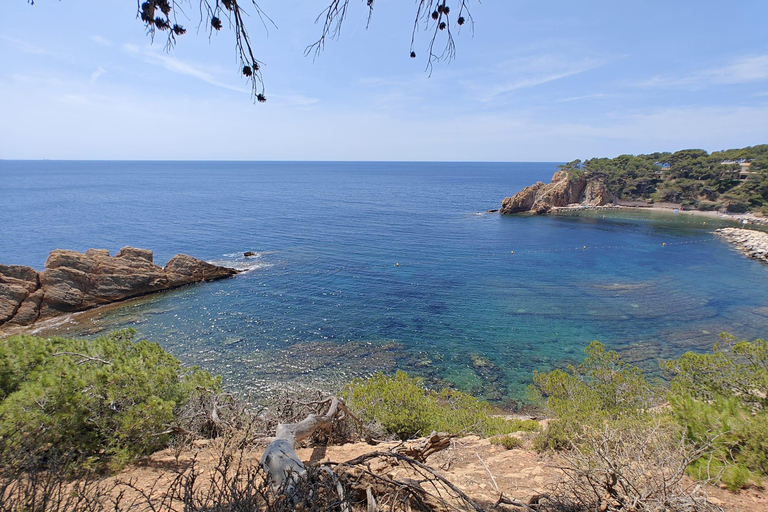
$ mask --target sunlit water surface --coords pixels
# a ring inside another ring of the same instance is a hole
[[[93,334],[128,325],[183,360],[223,375],[228,388],[259,396],[276,388],[315,387],[331,390],[354,377],[401,368],[437,384],[448,383],[499,402],[521,399],[534,369],[546,370],[582,359],[582,349],[595,338],[620,351],[631,361],[656,370],[660,359],[711,346],[723,330],[745,338],[763,337],[768,326],[768,274],[765,266],[745,258],[711,232],[726,220],[628,211],[533,217],[503,216],[485,211],[499,206],[499,200],[538,180],[548,181],[557,165],[546,163],[241,163],[189,162],[0,162],[0,262],[42,268],[51,249],[107,248],[114,253],[125,244],[154,250],[156,262],[163,264],[178,252],[247,271],[231,279],[187,287],[60,323],[56,332]],[[256,257],[243,258],[244,251],[256,251]]]

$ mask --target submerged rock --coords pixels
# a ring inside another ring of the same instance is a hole
[[[554,208],[564,207],[575,204],[587,206],[602,206],[613,202],[613,196],[603,181],[591,176],[588,172],[572,173],[564,170],[554,173],[551,183],[547,184],[540,182],[525,188],[513,196],[505,198],[502,202],[500,214],[510,214],[529,211],[538,214],[547,213]]]
[[[224,278],[239,273],[234,269],[217,266],[183,254],[175,255],[164,268],[154,264],[152,251],[125,246],[113,257],[104,249],[90,249],[84,254],[76,251],[56,250],[51,252],[42,272],[38,272],[29,267],[14,265],[0,265],[0,325],[29,325],[41,319],[48,318],[65,313],[80,311],[130,298],[179,287],[187,284]]]

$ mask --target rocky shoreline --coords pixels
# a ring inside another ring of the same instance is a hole
[[[768,263],[768,233],[748,229],[738,228],[720,228],[715,231],[715,234],[721,236],[733,244],[739,252],[753,259],[760,261],[764,263]]]
[[[502,202],[500,212],[502,214],[511,214],[523,212],[530,212],[536,214],[550,213],[559,208],[584,206],[589,207],[597,207],[611,204],[614,200],[613,196],[603,181],[592,176],[588,172],[578,173],[573,173],[566,170],[562,170],[555,173],[552,178],[551,183],[547,184],[540,182],[525,188],[513,196],[505,198]]]
[[[105,249],[90,249],[85,253],[58,249],[51,252],[45,264],[45,268],[41,273],[30,267],[17,265],[0,265],[0,330],[9,327],[28,326],[42,320],[69,313],[81,311],[156,292],[168,290],[189,284],[226,278],[238,274],[238,270],[211,264],[184,254],[176,254],[164,267],[154,264],[152,251],[124,246],[113,258]]]

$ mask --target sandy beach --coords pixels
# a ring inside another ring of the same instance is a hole
[[[561,207],[553,207],[550,213],[554,214],[583,211],[610,211],[614,210],[637,211],[643,211],[680,216],[691,216],[715,219],[727,220],[744,224],[751,224],[768,225],[768,218],[756,215],[753,213],[730,213],[717,211],[685,210],[678,205],[650,205],[646,206],[622,204],[613,204],[602,206],[587,206],[578,204]]]

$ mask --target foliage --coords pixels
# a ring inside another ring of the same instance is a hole
[[[30,336],[10,337],[0,348],[0,453],[7,464],[22,460],[26,463],[43,464],[62,457],[76,461],[79,467],[118,469],[133,458],[164,447],[169,439],[166,431],[174,419],[174,410],[193,400],[199,400],[199,394],[219,391],[219,380],[197,368],[182,368],[180,362],[157,345],[144,340],[134,341],[134,330],[122,330],[93,340],[57,338],[47,339]]]
[[[671,202],[709,210],[722,208],[732,213],[742,213],[748,211],[758,211],[768,203],[768,144],[708,153],[702,150],[683,150],[672,153],[667,152],[638,155],[622,155],[613,159],[605,158],[590,159],[583,162],[577,160],[559,168],[578,169],[602,180],[618,199],[642,199],[655,202]],[[738,162],[749,163],[747,179],[740,177],[741,166]]]
[[[585,349],[586,359],[578,366],[569,365],[565,371],[557,369],[547,373],[534,372],[534,384],[529,389],[529,394],[534,401],[545,402],[546,407],[557,417],[549,423],[547,429],[533,442],[538,449],[550,448],[560,449],[569,447],[573,438],[579,435],[586,425],[599,425],[606,422],[618,422],[637,419],[647,414],[647,410],[656,403],[657,399],[653,388],[639,369],[623,362],[615,351],[607,351],[601,343],[594,341]]]
[[[533,440],[536,449],[570,449],[584,454],[599,449],[591,432],[616,430],[631,433],[656,425],[654,432],[682,432],[687,470],[695,479],[721,481],[733,490],[751,484],[760,485],[761,477],[768,474],[768,368],[768,344],[763,340],[737,342],[733,336],[725,334],[710,353],[686,353],[677,359],[665,362],[663,366],[673,377],[669,389],[653,388],[639,369],[622,362],[617,354],[594,342],[585,350],[587,357],[581,365],[547,373],[535,373],[530,393],[537,400],[546,399],[545,404],[555,415],[544,432]],[[669,407],[653,408],[664,399],[668,400]]]
[[[488,436],[503,434],[524,430],[532,430],[538,427],[538,423],[509,420],[494,414],[493,408],[489,404],[467,394],[446,388],[438,393],[426,390],[420,378],[408,376],[405,372],[397,371],[393,377],[379,373],[368,379],[356,379],[344,389],[341,395],[346,401],[348,406],[363,420],[382,424],[387,431],[402,439],[408,439],[435,431],[456,434],[464,434],[472,432]]]
[[[580,510],[603,511],[638,510],[651,512],[684,511],[713,511],[721,509],[708,503],[700,485],[691,484],[683,479],[687,464],[699,454],[685,444],[679,427],[664,421],[660,416],[643,421],[632,421],[617,428],[609,423],[587,427],[575,438],[574,449],[561,454],[559,468],[563,474],[549,494],[544,497],[537,510],[546,511]]]
[[[722,343],[716,344],[711,353],[702,354],[688,353],[664,365],[674,376],[671,384],[670,402],[674,416],[685,429],[690,443],[694,445],[711,444],[712,448],[704,456],[693,463],[689,470],[694,477],[720,479],[733,490],[751,483],[759,484],[760,476],[768,474],[768,398],[765,391],[768,387],[768,343],[761,339],[751,342],[737,342],[733,336],[724,334]]]
[[[506,435],[504,436],[491,438],[489,442],[493,445],[500,445],[509,450],[523,447],[524,443],[521,438],[510,435]]]

